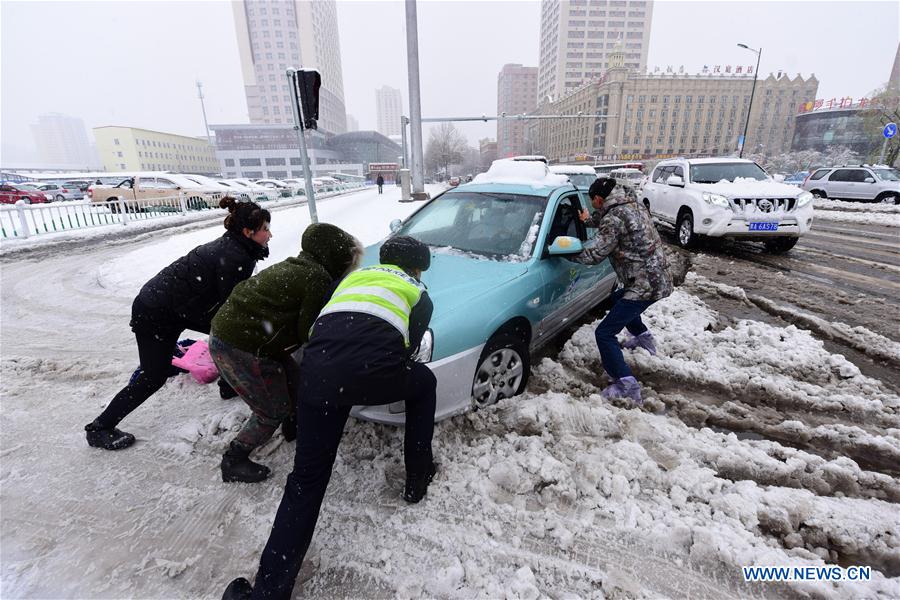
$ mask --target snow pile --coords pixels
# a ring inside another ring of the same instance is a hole
[[[893,227],[900,227],[900,213],[867,213],[851,212],[832,210],[821,210],[815,209],[814,214],[815,220],[830,221],[836,221],[869,225],[877,225]]]
[[[794,186],[769,180],[758,180],[751,178],[744,178],[738,177],[732,182],[723,179],[713,184],[693,184],[698,186],[704,191],[720,194],[732,198],[797,198],[803,191]]]
[[[814,200],[814,208],[818,210],[833,210],[855,212],[878,213],[900,213],[900,205],[894,205],[882,203],[875,203],[855,202],[818,198]]]
[[[568,178],[564,175],[551,173],[545,163],[538,161],[518,161],[506,159],[494,160],[487,172],[479,174],[473,179],[473,183],[479,184],[484,183],[492,183],[530,185],[535,188],[544,187],[554,187],[568,184]]]

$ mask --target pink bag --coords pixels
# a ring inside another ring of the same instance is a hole
[[[179,358],[175,356],[172,360],[172,365],[190,372],[194,379],[203,384],[207,384],[215,381],[219,374],[217,368],[212,359],[207,342],[200,340],[188,347],[184,355]]]

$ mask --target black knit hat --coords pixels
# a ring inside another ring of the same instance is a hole
[[[394,265],[406,269],[418,269],[425,272],[430,266],[431,259],[429,246],[409,236],[398,236],[390,238],[383,243],[380,250],[380,263]]]
[[[616,184],[615,179],[603,177],[604,178],[599,178],[592,183],[589,189],[589,197],[592,198],[598,195],[605,199],[609,196]]]

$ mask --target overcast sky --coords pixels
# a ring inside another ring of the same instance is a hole
[[[203,135],[203,124],[194,81],[202,79],[210,123],[248,123],[230,2],[213,0],[208,2],[54,2],[1,0],[0,5],[0,133],[4,163],[35,159],[29,124],[46,111],[82,117],[88,128],[101,125],[127,125],[190,135]],[[900,2],[798,2],[690,2],[657,0],[654,9],[648,67],[684,66],[688,72],[697,72],[705,65],[752,65],[756,55],[736,47],[737,42],[763,48],[761,74],[784,69],[792,76],[815,74],[819,81],[819,97],[863,96],[887,81],[900,37]],[[420,60],[423,116],[466,116],[496,113],[496,76],[505,62],[537,66],[540,2],[422,1],[418,3]],[[337,1],[346,107],[364,129],[375,128],[375,89],[385,84],[402,89],[405,106],[408,102],[403,1]],[[496,123],[460,125],[474,146],[480,137],[496,137]]]

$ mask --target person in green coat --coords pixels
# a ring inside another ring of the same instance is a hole
[[[224,454],[221,465],[222,477],[225,482],[259,482],[269,477],[270,469],[249,459],[249,454],[270,439],[281,423],[286,439],[293,440],[296,434],[293,416],[292,377],[296,377],[296,364],[291,355],[307,341],[309,332],[335,283],[357,267],[363,252],[362,244],[350,234],[331,224],[311,224],[302,235],[300,253],[266,269],[236,286],[213,319],[209,341],[210,353],[221,375],[250,407],[252,414]]]

